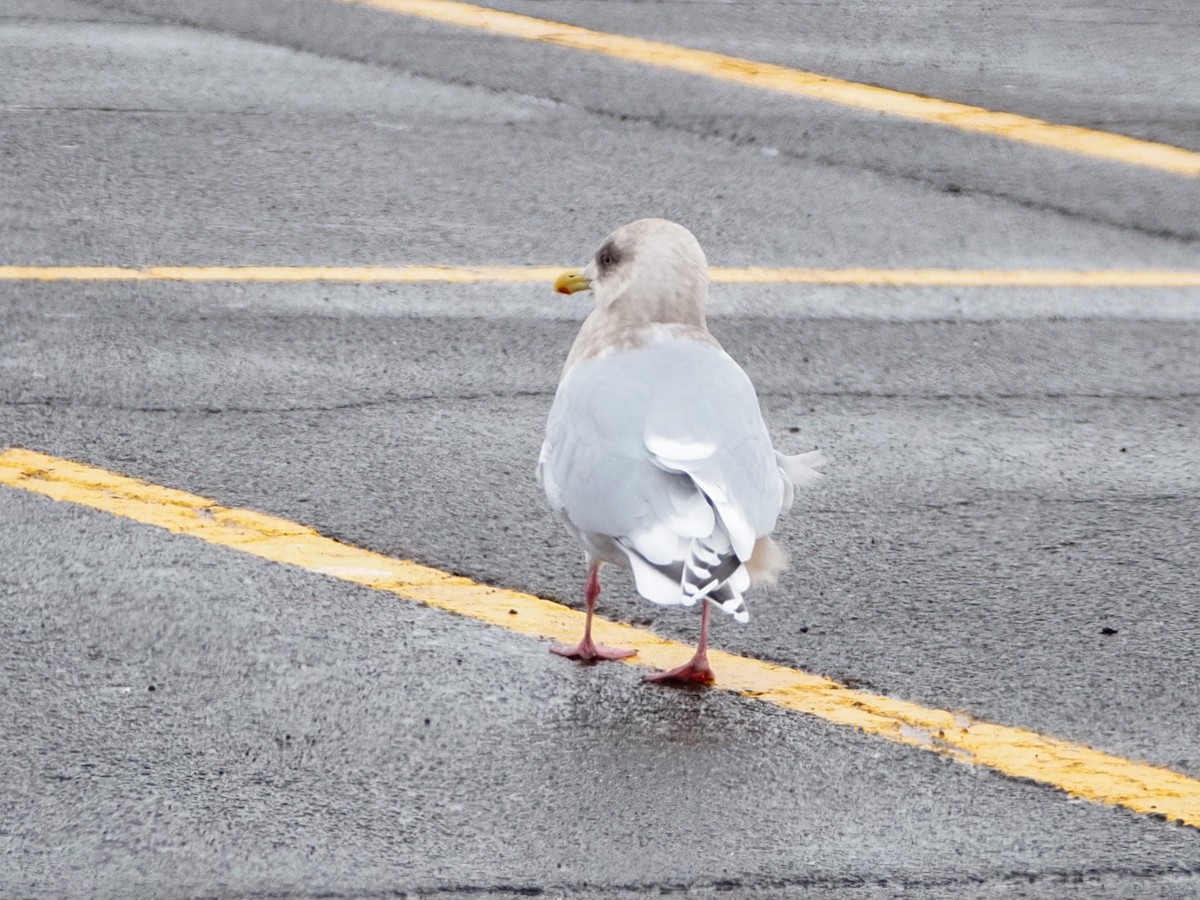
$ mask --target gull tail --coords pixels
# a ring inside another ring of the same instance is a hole
[[[744,564],[752,583],[756,585],[771,585],[776,584],[780,575],[788,565],[788,556],[781,546],[768,536],[762,536],[756,541],[751,556]]]

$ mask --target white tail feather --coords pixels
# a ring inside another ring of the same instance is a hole
[[[753,584],[775,584],[788,563],[787,553],[770,537],[765,536],[759,538],[756,542],[751,556],[744,564]]]

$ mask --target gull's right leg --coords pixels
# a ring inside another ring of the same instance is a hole
[[[637,650],[612,648],[594,642],[591,636],[591,627],[595,604],[600,592],[599,569],[601,563],[595,562],[589,571],[586,588],[586,615],[584,635],[577,645],[555,645],[550,648],[550,652],[561,656],[586,662],[623,659],[636,654]]]

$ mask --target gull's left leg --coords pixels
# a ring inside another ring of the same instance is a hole
[[[583,638],[575,645],[555,645],[550,648],[550,652],[565,657],[587,662],[603,660],[617,660],[635,655],[637,650],[612,648],[594,642],[591,636],[591,628],[595,604],[600,592],[600,584],[598,574],[601,563],[595,562],[589,571],[586,588],[586,618]]]
[[[712,684],[715,680],[715,675],[708,661],[707,654],[708,633],[711,604],[706,598],[703,602],[701,630],[696,650],[692,658],[683,665],[665,672],[647,676],[644,681],[657,683]]]

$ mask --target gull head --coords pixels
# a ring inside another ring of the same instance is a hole
[[[642,219],[620,226],[606,238],[592,260],[583,269],[565,272],[555,281],[555,291],[568,294],[591,289],[598,312],[610,312],[627,321],[681,323],[703,326],[709,279],[706,258],[696,238],[684,226],[662,219]]]

